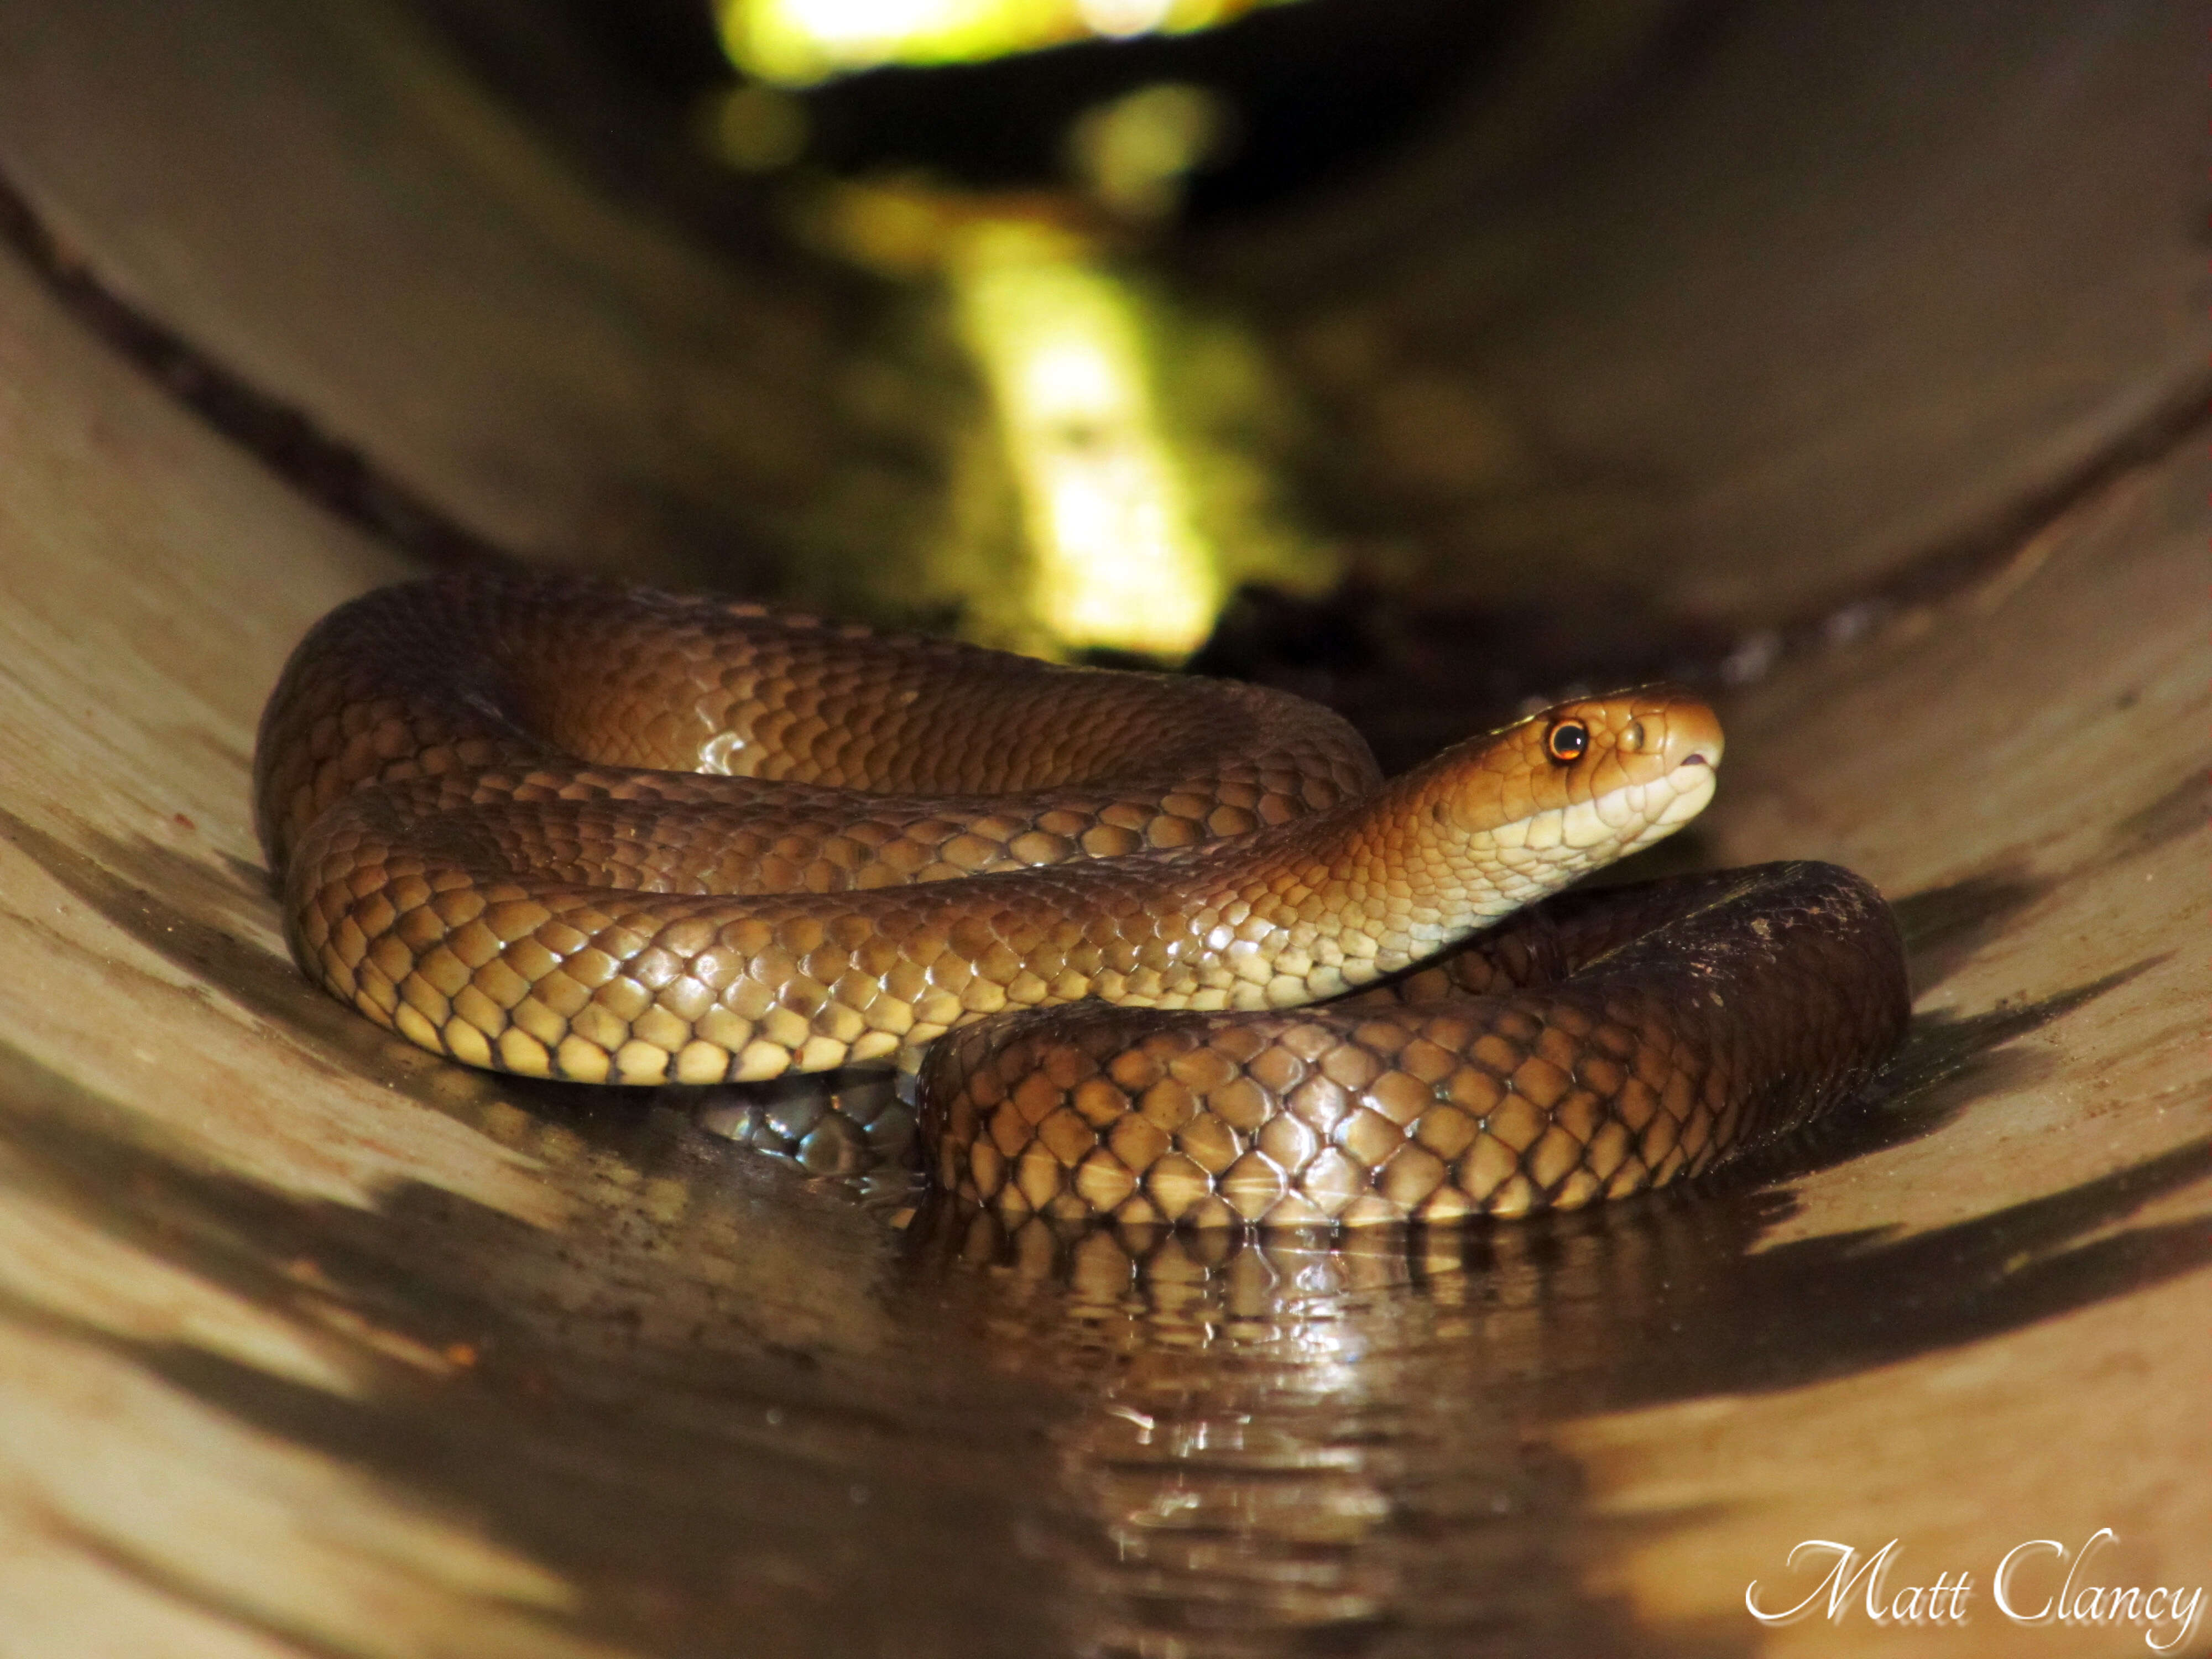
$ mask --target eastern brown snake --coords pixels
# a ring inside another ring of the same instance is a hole
[[[1534,902],[1686,822],[1711,795],[1722,733],[1701,701],[1665,686],[1565,704],[1452,749],[1388,783],[1346,725],[1304,701],[1247,685],[1080,668],[571,579],[465,576],[386,588],[334,611],[296,651],[264,713],[255,763],[258,817],[298,962],[332,994],[421,1046],[477,1067],[600,1084],[724,1083],[859,1064],[918,1066],[929,1167],[943,1186],[1010,1212],[1188,1224],[1362,1224],[1571,1206],[1692,1175],[1849,1096],[1897,1042],[1908,1012],[1902,949],[1889,911],[1865,882],[1829,865],[1776,865]]]

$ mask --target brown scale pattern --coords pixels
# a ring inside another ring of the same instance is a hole
[[[1561,706],[1378,787],[1359,740],[1325,710],[1248,687],[1055,667],[941,642],[885,637],[735,606],[551,580],[467,577],[387,590],[340,609],[302,643],[270,702],[257,755],[257,806],[299,960],[331,993],[424,1047],[472,1066],[591,1082],[709,1084],[870,1062],[915,1066],[935,1038],[996,1014],[1096,999],[1134,1009],[1265,1011],[1311,1002],[1388,975],[1685,821],[1709,795],[1721,734],[1702,703],[1665,688]],[[1593,1002],[1589,965],[1541,1005],[1417,1004],[1352,1016],[1344,1006],[1259,1027],[1231,1019],[1014,1027],[1001,1051],[963,1036],[931,1068],[923,1104],[949,1183],[1012,1208],[1229,1222],[1366,1221],[1578,1201],[1699,1167],[1751,1119],[1742,1056],[1696,1047],[1662,962]],[[1612,938],[1617,904],[1577,924],[1577,939]],[[1554,752],[1562,721],[1587,734],[1585,753]],[[1850,1036],[1867,1053],[1888,1039],[1862,1020]]]
[[[942,1185],[1012,1216],[1109,1217],[1124,1224],[1297,1226],[1438,1222],[1578,1206],[1690,1176],[1792,1129],[1851,1095],[1901,1036],[1909,1014],[1902,943],[1890,912],[1867,883],[1833,866],[1792,862],[1564,897],[1512,918],[1432,966],[1324,1006],[1258,1018],[1133,1015],[1086,1004],[955,1034],[926,1063],[924,1126]]]
[[[264,712],[255,762],[260,836],[279,869],[311,823],[361,787],[426,780],[414,810],[554,799],[630,800],[744,809],[764,848],[848,824],[858,839],[904,837],[933,852],[971,833],[1003,844],[1036,836],[987,868],[1188,844],[1283,822],[1371,789],[1378,775],[1363,740],[1328,710],[1264,688],[1060,666],[939,640],[886,635],[763,610],[565,579],[469,576],[391,587],[339,608],[302,641]],[[946,863],[969,873],[975,854],[963,846]],[[772,800],[757,780],[803,787]]]

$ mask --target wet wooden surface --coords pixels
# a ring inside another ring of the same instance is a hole
[[[2018,1543],[2118,1534],[2091,1565],[2102,1584],[2212,1586],[2212,1070],[2205,1063],[2205,731],[2212,673],[2203,618],[2206,432],[2190,429],[2048,516],[1961,592],[1858,617],[1732,699],[1723,796],[1697,834],[1705,858],[1833,857],[1875,878],[1907,920],[1920,998],[1913,1042],[1872,1111],[1757,1178],[1569,1220],[1340,1249],[998,1232],[804,1180],[627,1097],[476,1077],[405,1049],[307,989],[286,960],[246,812],[252,725],[286,649],[323,609],[408,567],[231,446],[99,339],[12,255],[0,272],[0,1656],[600,1655],[2135,1653],[2142,1630],[2014,1626],[1989,1599],[1996,1563]],[[1973,1574],[1966,1624],[1755,1623],[1745,1588],[1784,1607],[1814,1583],[1784,1559],[1805,1538],[1900,1544],[1890,1589]],[[1996,422],[1960,453],[1993,500],[2052,477]],[[287,305],[270,295],[205,323],[226,348]],[[2176,336],[2109,386],[2172,387]],[[2203,267],[2178,225],[2161,256],[2182,292]],[[9,182],[49,203],[82,198],[47,170]],[[576,491],[628,465],[581,447]],[[0,161],[22,174],[31,153],[0,122]],[[1929,398],[1978,396],[1937,363]],[[409,442],[441,457],[441,408]]]

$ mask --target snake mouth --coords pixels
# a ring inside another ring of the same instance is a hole
[[[1700,756],[1692,756],[1677,765],[1661,783],[1669,795],[1657,811],[1650,812],[1643,828],[1626,842],[1620,856],[1639,851],[1670,834],[1702,812],[1717,790],[1717,769]]]
[[[1700,756],[1686,758],[1656,777],[1626,785],[1567,806],[1550,809],[1498,827],[1487,839],[1490,854],[1512,872],[1501,890],[1513,891],[1516,905],[1560,887],[1589,871],[1639,851],[1669,835],[1701,812],[1712,799],[1717,785],[1717,769]]]
[[[1488,925],[1518,908],[1559,890],[1586,873],[1642,850],[1673,834],[1704,810],[1716,792],[1717,770],[1701,757],[1685,759],[1657,775],[1498,826],[1481,839],[1487,871],[1472,881],[1464,919],[1471,926]],[[1456,933],[1440,927],[1421,936],[1428,949],[1448,943]]]

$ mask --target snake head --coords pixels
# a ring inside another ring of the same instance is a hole
[[[1556,852],[1582,869],[1591,868],[1650,844],[1692,817],[1710,800],[1724,742],[1717,718],[1704,701],[1683,688],[1663,684],[1558,704],[1485,737],[1470,740],[1438,757],[1431,809],[1433,818],[1499,854]]]

